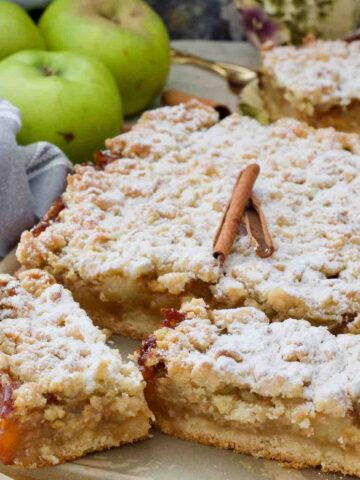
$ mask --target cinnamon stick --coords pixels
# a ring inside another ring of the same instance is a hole
[[[176,90],[168,90],[163,92],[161,99],[162,105],[167,106],[173,106],[177,105],[181,103],[185,103],[191,99],[195,99],[206,105],[207,105],[215,109],[219,114],[219,118],[222,119],[231,114],[231,110],[227,106],[213,100],[188,94],[184,92]]]
[[[262,258],[270,257],[274,253],[274,248],[271,236],[269,232],[265,216],[261,209],[259,201],[256,196],[252,194],[248,205],[246,209],[244,217],[246,229],[251,242],[255,245],[255,250],[257,255]]]
[[[350,43],[354,41],[359,41],[360,39],[360,29],[358,29],[356,30],[344,38],[344,40],[348,43]]]
[[[222,264],[230,252],[239,229],[241,219],[244,214],[246,207],[252,193],[252,190],[260,171],[259,165],[255,163],[248,166],[240,173],[234,188],[229,204],[214,240],[213,249],[213,254],[214,258],[219,259]]]
[[[115,155],[109,150],[96,150],[93,156],[93,159],[96,165],[101,168],[105,168],[109,163],[111,163],[116,160],[119,159],[119,155]]]
[[[34,237],[39,236],[57,217],[62,210],[66,207],[63,201],[61,196],[55,200],[39,222],[30,230]]]

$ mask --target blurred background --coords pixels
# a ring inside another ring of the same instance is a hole
[[[220,0],[146,0],[162,17],[170,33],[171,39],[236,40],[247,39],[257,45],[269,40],[279,43],[299,43],[303,37],[310,33],[327,38],[340,38],[357,28],[360,23],[360,0]],[[11,0],[29,10],[33,18],[37,20],[49,0]]]

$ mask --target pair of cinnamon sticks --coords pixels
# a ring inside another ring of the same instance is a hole
[[[255,245],[255,250],[258,256],[265,258],[271,256],[274,251],[272,240],[267,225],[265,217],[260,207],[259,201],[252,193],[253,188],[260,171],[259,164],[252,164],[245,168],[240,174],[235,185],[232,196],[213,243],[213,256],[223,264],[230,252],[239,230],[240,224],[243,217],[247,232],[251,240]],[[174,106],[195,99],[217,110],[221,119],[231,114],[230,110],[227,106],[210,99],[195,96],[176,90],[166,90],[161,97],[162,104],[166,106]]]
[[[213,243],[213,256],[223,264],[229,254],[238,232],[242,218],[244,218],[244,222],[251,241],[255,246],[255,250],[258,256],[265,258],[271,256],[274,251],[272,240],[267,225],[265,217],[260,207],[259,201],[252,193],[253,188],[260,171],[259,164],[252,164],[245,168],[240,174],[237,181],[230,201]],[[161,98],[163,105],[170,106],[174,106],[188,101],[194,98],[218,111],[220,120],[231,114],[230,108],[215,101],[205,98],[193,96],[186,93],[175,90],[169,90],[164,92]]]
[[[234,188],[232,196],[213,243],[213,256],[223,264],[230,252],[239,230],[241,220],[244,219],[244,223],[251,242],[255,245],[255,250],[257,255],[262,258],[267,258],[273,254],[274,248],[265,217],[260,207],[260,203],[252,192],[255,183],[260,171],[259,165],[255,163],[248,166],[240,173]]]
[[[265,258],[271,256],[274,250],[271,237],[268,230],[265,217],[260,207],[259,201],[252,193],[253,187],[261,169],[258,164],[252,164],[245,168],[240,174],[237,181],[230,201],[213,243],[213,256],[223,264],[229,254],[238,233],[241,221],[243,217],[247,232],[251,240],[255,245],[255,250],[258,256]],[[174,106],[180,103],[184,103],[194,98],[218,111],[220,119],[232,114],[229,108],[213,100],[194,96],[175,90],[169,90],[164,92],[161,99],[163,105],[170,106]]]

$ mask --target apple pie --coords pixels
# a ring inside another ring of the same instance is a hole
[[[360,429],[359,416],[360,394],[360,336],[350,334],[333,335],[326,327],[316,327],[303,320],[292,319],[271,323],[264,313],[252,307],[218,310],[210,310],[200,298],[182,306],[181,311],[170,310],[165,313],[164,326],[144,341],[137,358],[146,382],[145,396],[155,416],[156,426],[163,432],[174,436],[283,462],[294,468],[321,467],[324,471],[339,472],[360,476]]]
[[[108,150],[99,156],[101,166],[79,165],[70,177],[63,197],[36,228],[23,234],[17,252],[18,259],[27,268],[44,268],[71,290],[75,298],[97,324],[118,333],[143,338],[159,326],[159,311],[163,308],[179,308],[184,298],[202,297],[213,308],[252,306],[259,308],[271,319],[302,318],[316,324],[326,324],[332,329],[357,331],[360,326],[360,155],[360,140],[357,135],[341,133],[331,129],[314,129],[294,119],[283,119],[265,127],[252,119],[234,114],[219,122],[217,111],[195,101],[173,107],[167,107],[145,113],[131,131],[107,141]],[[261,168],[254,189],[274,244],[274,252],[270,258],[260,258],[256,253],[252,236],[247,234],[246,222],[240,225],[237,237],[224,264],[213,256],[213,243],[227,208],[240,171],[255,161]]]
[[[300,47],[288,46],[272,47],[263,49],[263,63],[260,78],[260,89],[265,108],[272,121],[285,116],[293,117],[316,127],[333,127],[340,131],[360,133],[360,41],[326,41],[309,38]]]
[[[144,383],[137,367],[132,362],[123,362],[119,354],[107,346],[105,335],[95,326],[65,288],[55,283],[55,279],[47,273],[35,269],[19,273],[19,279],[4,274],[0,275],[0,460],[5,463],[31,468],[54,464],[78,457],[92,451],[105,449],[148,437],[150,412],[144,398]]]

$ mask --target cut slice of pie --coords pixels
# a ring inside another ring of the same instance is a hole
[[[170,435],[283,462],[295,468],[320,466],[324,471],[340,472],[360,476],[360,336],[348,334],[336,336],[323,327],[315,327],[306,321],[290,319],[280,322],[270,323],[264,313],[251,307],[210,311],[202,300],[193,300],[183,306],[180,312],[172,310],[165,312],[164,327],[158,330],[144,342],[138,356],[138,362],[147,383],[145,395],[151,409],[155,415],[157,428]]]
[[[69,289],[95,322],[118,333],[143,338],[159,325],[160,308],[179,308],[184,297],[202,297],[214,308],[254,306],[262,310],[272,319],[301,318],[333,328],[358,329],[360,306],[360,222],[360,140],[358,136],[337,132],[332,129],[314,129],[293,119],[283,119],[266,127],[249,118],[234,114],[219,122],[215,111],[193,100],[189,103],[147,112],[131,131],[107,142],[110,151],[102,155],[101,167],[79,165],[69,181],[61,202],[53,208],[47,218],[32,231],[23,233],[17,254],[19,259],[26,268],[40,267],[47,270]],[[240,173],[247,165],[257,163],[261,169],[253,191],[265,217],[275,250],[270,258],[259,258],[244,225],[240,226],[238,234],[224,265],[213,257],[213,243]]]
[[[281,46],[263,49],[263,63],[260,78],[261,94],[267,111],[272,121],[286,116],[295,118],[306,122],[315,127],[333,127],[340,131],[360,133],[360,41],[347,42],[342,40],[332,41],[316,40],[312,37],[305,40],[304,44],[298,47],[292,46]]]
[[[0,458],[2,462],[32,468],[63,462],[93,451],[105,449],[148,437],[150,413],[144,398],[144,385],[139,370],[133,363],[123,362],[118,352],[107,347],[105,336],[91,321],[68,292],[47,273],[37,270],[30,270],[19,274],[19,280],[7,274],[0,275]]]

